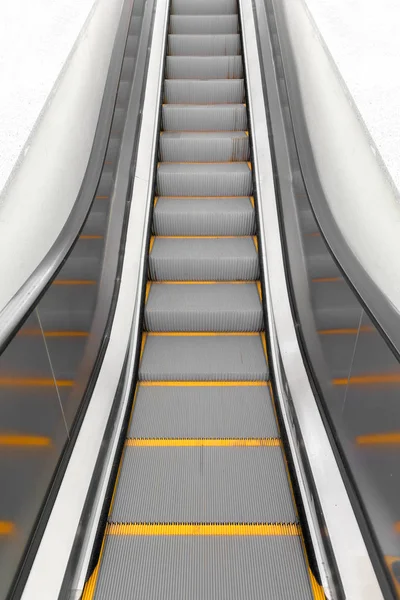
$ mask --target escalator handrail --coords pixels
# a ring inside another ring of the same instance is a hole
[[[32,312],[63,266],[78,240],[96,196],[96,192],[102,172],[111,131],[112,121],[115,109],[119,84],[128,32],[129,22],[125,15],[132,13],[133,0],[124,0],[120,18],[110,60],[103,96],[88,163],[80,189],[67,220],[55,241],[40,263],[3,309],[0,313],[0,356]]]

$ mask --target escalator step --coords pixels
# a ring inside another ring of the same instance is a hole
[[[253,235],[255,231],[255,210],[249,197],[192,197],[188,198],[164,197],[159,197],[156,203],[153,216],[153,232],[157,235],[171,236],[176,235],[221,235],[231,235],[240,236]]]
[[[182,104],[186,103],[193,104],[213,104],[230,103],[237,104],[244,101],[244,79],[213,79],[208,81],[193,79],[166,79],[164,86],[164,101],[167,103]]]
[[[249,196],[252,191],[252,173],[248,162],[227,162],[225,163],[160,163],[157,172],[157,194],[164,196]]]
[[[232,34],[238,32],[238,14],[233,15],[203,15],[199,16],[187,15],[170,15],[170,34]]]
[[[171,56],[211,56],[234,55],[239,55],[241,50],[240,34],[236,34],[202,35],[180,35],[168,34],[168,51]]]
[[[114,598],[121,600],[142,600],[146,598],[168,600],[214,600],[225,598],[232,600],[310,600],[312,594],[300,536],[217,536],[213,535],[199,536],[135,536],[113,535],[106,538],[103,562],[96,590],[96,600],[107,600]]]
[[[127,438],[278,438],[279,434],[271,401],[269,386],[264,382],[257,382],[257,385],[239,385],[235,382],[230,384],[195,385],[185,382],[171,386],[141,384],[138,389],[135,405],[135,417],[131,422]]]
[[[145,310],[145,326],[148,331],[239,331],[261,331],[263,324],[262,307],[256,284],[223,284],[152,284]]]
[[[202,14],[205,15],[211,15],[233,14],[237,13],[237,0],[202,0],[202,2],[196,2],[185,0],[172,0],[171,7],[171,13],[179,14],[198,15]]]
[[[171,445],[157,445],[157,440],[153,440],[154,446],[144,447],[126,447],[124,455],[124,468],[120,473],[119,482],[109,520],[120,523],[295,523],[296,517],[280,445],[272,446],[244,447],[237,446],[227,447],[181,446],[182,440],[170,441]]]
[[[257,251],[252,237],[214,238],[162,238],[156,237],[149,258],[149,266],[151,278],[157,281],[207,281],[211,280],[222,281],[256,281],[259,277],[259,265]]]
[[[210,162],[247,161],[249,156],[249,138],[246,132],[183,132],[179,133],[167,132],[163,133],[160,137],[160,156],[162,161],[173,162]]]
[[[244,104],[197,105],[189,105],[167,104],[162,106],[162,117],[163,129],[167,131],[244,131],[247,127],[247,119],[246,108]]]
[[[234,79],[243,77],[243,65],[241,56],[168,56],[166,62],[166,75],[167,79],[201,79],[205,80],[218,79]]]
[[[148,334],[139,371],[139,380],[144,381],[240,381],[266,381],[268,377],[268,366],[266,362],[261,335],[257,334],[235,335],[152,335]]]

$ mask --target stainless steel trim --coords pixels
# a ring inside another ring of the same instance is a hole
[[[123,396],[113,442],[114,450],[122,425],[121,418],[129,401],[129,394],[140,327],[142,290],[147,249],[147,229],[152,202],[153,191],[154,157],[158,139],[159,113],[169,0],[158,0],[156,9],[142,121],[126,243],[120,290],[109,342],[97,383],[66,472],[22,596],[23,600],[54,600],[59,594],[89,488],[110,412],[118,387],[121,372],[128,352],[128,362]],[[105,472],[98,505],[95,510],[97,516],[105,481]],[[149,136],[149,124],[153,124],[153,130]]]
[[[277,400],[280,405],[306,513],[326,594],[332,598],[334,591],[308,483],[303,468],[289,402],[289,393],[295,411],[301,438],[318,494],[331,545],[338,568],[346,597],[355,600],[377,599],[383,597],[340,473],[312,392],[299,347],[291,311],[284,267],[268,132],[259,61],[253,60],[258,53],[252,4],[239,0],[242,20],[244,58],[247,76],[248,102],[253,144],[253,167],[258,203],[258,211],[260,230],[260,258],[265,276],[265,290],[269,319],[268,325],[271,357],[279,393]]]

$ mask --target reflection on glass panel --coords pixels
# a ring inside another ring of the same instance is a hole
[[[328,411],[351,472],[395,587],[400,596],[400,450],[400,365],[365,312],[361,304],[330,255],[311,210],[305,203],[307,196],[301,182],[297,181],[297,191],[305,263],[307,272],[312,315],[319,346],[318,355],[323,358],[323,368],[314,361],[315,347],[310,354],[310,360],[319,383],[325,392],[323,399],[324,408]]]
[[[67,432],[45,342],[36,310],[30,317],[0,358],[0,563],[0,598],[5,596],[13,578],[50,482],[61,451],[67,439]]]
[[[342,427],[352,451],[350,462],[353,468],[354,474],[377,535],[381,549],[396,581],[398,574],[397,560],[400,567],[400,381],[400,365],[371,322],[364,313],[361,320],[354,353],[350,366],[345,399],[342,406]]]

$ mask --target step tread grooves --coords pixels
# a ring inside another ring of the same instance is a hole
[[[255,211],[249,197],[233,197],[229,198],[217,197],[195,197],[189,198],[159,197],[156,202],[153,217],[153,233],[161,235],[253,235],[255,231]]]
[[[263,349],[261,335],[197,336],[187,336],[183,335],[173,336],[148,336],[139,370],[139,380],[144,381],[184,381],[188,380],[199,381],[266,381],[268,377],[268,368]]]
[[[259,265],[257,252],[252,237],[235,238],[206,239],[191,239],[155,238],[154,244],[149,257],[149,266],[151,279],[161,281],[185,281],[224,280],[231,281],[235,280],[254,281],[259,278]]]
[[[262,307],[256,283],[243,284],[185,285],[161,284],[152,285],[145,309],[145,323],[147,331],[260,331],[263,323]]]

